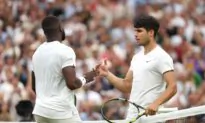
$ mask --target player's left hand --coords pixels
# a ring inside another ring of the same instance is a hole
[[[145,114],[148,115],[155,115],[158,110],[159,107],[160,106],[154,103],[153,103],[149,105],[145,111]]]

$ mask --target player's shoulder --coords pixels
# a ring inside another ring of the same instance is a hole
[[[156,53],[158,58],[161,59],[167,59],[172,60],[172,58],[161,46],[157,46],[157,48]]]
[[[39,54],[41,54],[41,50],[45,48],[44,47],[45,42],[41,44],[36,48],[36,49],[33,55],[33,57],[34,57]]]
[[[69,46],[62,43],[59,43],[59,46],[62,51],[73,51],[73,49]]]
[[[58,50],[58,54],[59,54],[64,57],[65,56],[71,56],[75,55],[75,53],[72,47],[68,46],[64,44],[60,43],[59,46]]]

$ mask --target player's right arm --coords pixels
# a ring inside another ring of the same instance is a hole
[[[126,75],[125,78],[120,78],[116,76],[110,72],[109,71],[107,76],[108,77],[106,77],[111,84],[121,91],[125,93],[129,93],[131,92],[132,84],[132,72],[133,71],[129,70]]]
[[[105,65],[101,65],[98,70],[99,71],[99,75],[106,77],[109,82],[116,88],[121,91],[125,93],[130,93],[132,86],[133,73],[130,69],[127,73],[125,77],[126,78],[120,78],[116,76],[112,73],[110,72],[106,66],[106,63]]]
[[[64,52],[62,52],[60,56],[61,56],[61,60],[62,66],[61,65],[62,71],[62,73],[65,80],[67,86],[70,90],[74,90],[79,88],[83,86],[83,85],[92,81],[97,74],[96,74],[94,70],[91,71],[86,73],[84,76],[78,78],[76,74],[75,64],[76,56],[74,52],[71,48],[65,47],[63,48]]]
[[[74,90],[79,88],[83,85],[83,81],[82,83],[83,80],[81,80],[78,78],[76,76],[75,66],[67,66],[63,68],[62,71],[66,84],[69,89]]]
[[[97,75],[94,70],[91,71],[86,73],[84,76],[79,78],[77,77],[76,76],[75,66],[67,66],[63,68],[62,71],[64,77],[66,82],[67,87],[72,90],[73,90],[77,89],[81,87],[85,84],[90,82],[93,81],[95,76]]]

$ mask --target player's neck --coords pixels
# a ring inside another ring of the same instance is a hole
[[[47,38],[47,42],[59,41],[60,42],[59,38],[54,37],[52,38]]]
[[[148,45],[144,46],[144,53],[145,55],[152,51],[157,45],[154,41],[151,41]]]

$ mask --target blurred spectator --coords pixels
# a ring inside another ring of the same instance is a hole
[[[11,121],[11,117],[9,113],[9,107],[7,103],[3,103],[2,105],[1,103],[1,110],[0,117],[0,121]]]
[[[110,69],[115,75],[124,76],[128,69],[132,56],[138,49],[138,47],[133,33],[132,22],[132,17],[143,13],[147,13],[157,18],[160,22],[161,27],[157,36],[157,42],[173,57],[176,71],[178,91],[175,97],[174,97],[165,104],[169,107],[178,107],[182,109],[205,104],[205,53],[205,0],[0,0],[0,102],[1,106],[0,121],[18,121],[20,120],[15,108],[18,103],[23,100],[30,100],[33,104],[35,101],[35,95],[31,90],[31,81],[30,74],[32,67],[31,60],[33,53],[44,40],[44,35],[42,31],[40,23],[43,17],[49,14],[52,14],[62,19],[66,34],[66,39],[63,43],[71,46],[75,51],[77,55],[77,75],[82,75],[84,71],[91,70],[93,66],[100,62],[102,59],[107,58],[111,65]],[[101,119],[99,108],[102,103],[110,98],[119,97],[129,97],[125,94],[122,94],[116,90],[108,83],[106,79],[100,77],[87,87],[76,91],[77,99],[77,103],[81,118],[84,120],[97,120]],[[113,110],[111,107],[107,114],[112,114]]]
[[[21,100],[23,101],[19,101],[19,103],[15,106],[17,114],[19,117],[18,121],[22,122],[29,121],[34,121],[32,114],[33,109],[33,105],[32,105],[31,101],[27,100]]]

